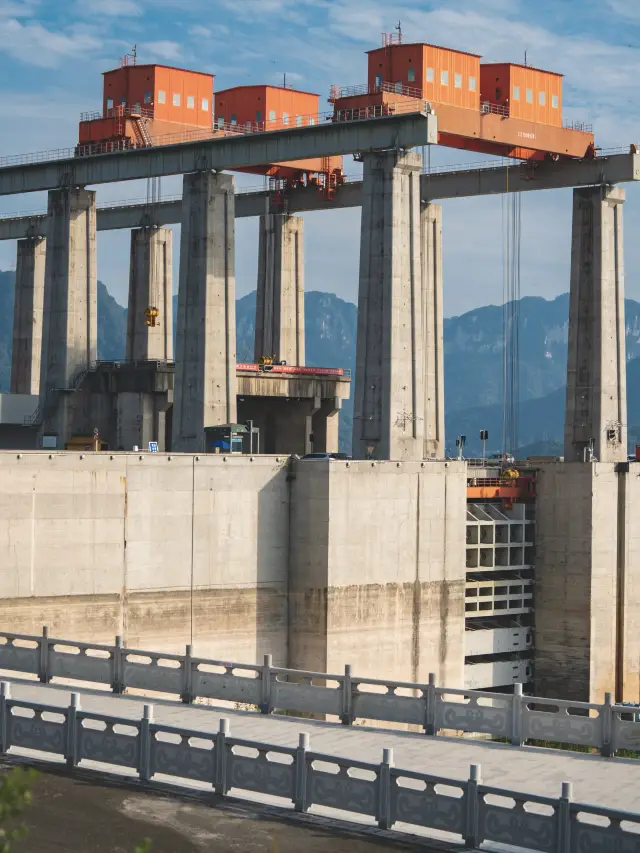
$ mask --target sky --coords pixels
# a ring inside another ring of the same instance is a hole
[[[592,122],[601,148],[625,147],[640,140],[640,4],[635,0],[418,0],[405,3],[388,0],[0,0],[0,157],[75,145],[80,112],[101,109],[102,72],[118,66],[120,58],[136,44],[139,62],[156,62],[212,72],[217,90],[240,84],[282,82],[319,93],[323,111],[331,84],[352,85],[366,82],[366,50],[380,46],[382,35],[401,21],[404,41],[425,41],[480,54],[487,61],[523,61],[526,50],[529,64],[564,73],[564,117]],[[505,197],[501,196],[443,201],[445,315],[456,315],[485,304],[501,304],[503,291]],[[521,293],[551,298],[568,290],[571,234],[571,190],[522,194]],[[328,291],[350,301],[358,301],[359,210],[306,213],[305,218],[305,289]],[[129,238],[126,232],[100,233],[98,240],[98,274],[115,298],[125,305],[128,284]],[[640,188],[628,184],[625,211],[626,295],[640,300]],[[255,289],[257,261],[257,220],[243,219],[236,226],[236,292],[239,297]],[[98,187],[98,202],[144,198],[147,185],[134,182]],[[46,199],[43,193],[0,198],[0,214],[45,209]],[[431,165],[482,162],[482,156],[431,146]],[[15,269],[15,242],[0,243],[0,269]],[[165,178],[162,193],[180,193],[180,178]],[[237,185],[255,185],[262,179],[238,174]],[[346,173],[358,174],[358,165],[347,160]]]

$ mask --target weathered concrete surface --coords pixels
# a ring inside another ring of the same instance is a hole
[[[62,189],[49,192],[44,305],[44,318],[40,392],[43,402],[49,390],[70,388],[78,374],[97,358],[97,269],[96,246],[96,192],[82,189]],[[45,416],[43,430],[57,434],[61,447],[69,437],[72,402],[66,395],[51,417]]]
[[[627,421],[622,217],[624,189],[604,186],[574,190],[568,356],[564,452],[565,462],[584,461],[590,440],[594,440],[595,458],[602,462],[625,461],[627,454]]]
[[[254,662],[269,652],[280,665],[286,663],[287,613],[288,492],[286,462],[267,457],[247,459],[139,454],[92,454],[0,453],[0,536],[3,570],[0,574],[0,622],[8,630],[39,632],[43,624],[50,624],[52,633],[111,643],[116,634],[124,634],[128,646],[179,651],[192,641],[197,655]]]
[[[535,693],[539,695],[602,703],[605,692],[611,692],[617,701],[640,701],[639,677],[640,645],[637,615],[640,611],[640,537],[637,532],[636,516],[640,490],[636,465],[616,473],[613,463],[542,464],[537,479],[535,634]]]
[[[422,458],[424,449],[424,373],[420,206],[419,176],[422,163],[419,153],[391,151],[364,155],[356,364],[353,429],[353,456],[358,459],[368,458],[413,460]]]
[[[428,204],[421,210],[421,264],[422,286],[422,327],[424,338],[424,458],[443,458],[445,454],[444,411],[444,353],[443,330],[443,283],[442,260],[442,209],[440,205]]]
[[[142,360],[173,361],[173,291],[172,268],[172,233],[170,229],[147,227],[131,230],[130,270],[127,323],[126,357],[130,360]],[[145,311],[150,307],[154,307],[160,312],[155,325],[148,325]]]
[[[17,262],[16,266],[11,375],[10,390],[12,394],[39,395],[41,360],[45,272],[46,238],[35,237],[19,240],[17,246]]]
[[[435,672],[439,684],[462,686],[464,650],[464,624],[466,465],[452,462],[396,463],[298,461],[292,470],[295,499],[291,504],[290,607],[289,657],[291,667],[339,673],[348,662],[355,673],[377,678],[392,671],[396,680],[427,681],[429,672]]]
[[[290,365],[305,366],[304,291],[304,253],[303,249],[304,219],[283,214],[265,214],[260,217],[259,228],[258,273],[256,300],[256,314],[254,356],[256,361],[262,356],[271,356]]]
[[[203,171],[183,176],[183,220],[181,234],[181,256],[177,332],[175,398],[173,422],[173,446],[175,450],[196,452],[204,449],[204,427],[236,422],[236,358],[234,240],[234,191],[233,176]]]

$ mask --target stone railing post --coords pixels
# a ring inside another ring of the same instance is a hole
[[[152,735],[150,726],[153,720],[153,705],[144,705],[143,717],[140,721],[139,738],[140,736],[140,750],[139,771],[140,779],[146,782],[150,780],[152,775],[151,768],[151,741]]]
[[[304,812],[307,810],[307,774],[308,770],[307,761],[307,754],[310,744],[309,735],[306,733],[299,733],[299,744],[296,751],[295,764],[295,792],[294,807],[297,812]]]
[[[378,798],[377,821],[379,828],[386,830],[390,828],[392,823],[391,808],[391,769],[393,766],[393,749],[383,749],[383,757],[379,768],[378,781]]]
[[[185,654],[183,662],[183,688],[180,696],[181,700],[184,704],[191,704],[194,699],[192,687],[192,678],[193,674],[192,665],[192,645],[186,645]]]
[[[226,739],[229,734],[229,718],[221,718],[219,724],[219,729],[215,739],[215,779],[214,790],[218,795],[225,796],[228,790],[227,777],[227,746]]]
[[[600,708],[602,741],[600,748],[600,752],[601,756],[609,758],[615,755],[615,746],[613,743],[613,719],[614,715],[613,706],[613,698],[611,692],[605,692],[604,701]]]
[[[124,680],[123,639],[121,635],[117,635],[115,639],[115,644],[112,648],[112,685],[111,683],[112,692],[119,695],[123,693],[125,689]]]
[[[271,672],[272,664],[272,654],[265,654],[263,660],[263,665],[261,669],[261,700],[259,709],[262,714],[271,714],[273,710],[271,699],[272,676]]]
[[[465,798],[466,804],[466,808],[465,845],[473,849],[479,846],[481,842],[479,835],[479,828],[478,787],[481,781],[481,765],[471,765],[469,779],[466,784]]]
[[[47,683],[50,681],[49,668],[49,633],[48,626],[44,625],[42,631],[42,636],[40,639],[40,667],[38,676],[41,683]]]
[[[72,768],[76,766],[78,762],[77,757],[77,747],[78,743],[77,726],[78,726],[77,713],[80,709],[80,697],[78,693],[72,693],[70,699],[70,704],[67,710],[66,721],[66,733],[65,756],[67,766]]]
[[[558,806],[556,810],[557,820],[557,853],[570,853],[571,841],[570,837],[571,821],[571,813],[570,813],[572,794],[572,783],[563,781],[562,786],[561,796],[558,801]]]
[[[428,680],[428,685],[425,692],[425,722],[424,724],[425,734],[429,736],[434,736],[437,734],[436,719],[436,684],[435,673],[429,673]]]
[[[523,716],[523,688],[522,684],[515,684],[512,698],[511,717],[511,732],[510,739],[511,745],[518,746],[522,746]]]
[[[5,754],[9,748],[9,720],[10,708],[8,704],[11,694],[10,683],[3,681],[0,685],[0,754]]]
[[[345,667],[344,677],[342,681],[342,711],[340,719],[343,725],[351,725],[354,719],[353,712],[353,693],[352,680],[351,665],[347,664]]]

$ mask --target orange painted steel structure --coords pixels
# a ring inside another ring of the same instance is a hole
[[[595,157],[594,137],[589,128],[562,126],[562,75],[512,63],[481,63],[478,55],[424,43],[404,44],[386,39],[382,47],[368,51],[368,80],[365,86],[342,89],[332,88],[329,100],[336,114],[343,116],[351,111],[381,106],[392,113],[399,102],[414,99],[428,100],[438,119],[438,143],[445,146],[528,160]]]
[[[473,501],[486,500],[490,501],[501,500],[507,502],[535,500],[535,479],[530,476],[520,476],[512,480],[500,478],[469,478],[467,482],[467,499]]]
[[[92,153],[95,147],[112,144],[115,150],[152,146],[154,142],[182,132],[196,132],[199,138],[214,137],[235,127],[253,129],[278,129],[313,124],[319,112],[319,95],[283,87],[262,85],[234,87],[214,94],[214,75],[161,65],[132,65],[125,57],[120,68],[103,73],[103,113],[83,114],[79,127],[78,154]],[[329,197],[343,180],[342,157],[308,159],[286,163],[274,163],[243,169],[248,172],[266,175],[279,183],[274,196],[274,202],[283,186],[299,183],[315,184]]]

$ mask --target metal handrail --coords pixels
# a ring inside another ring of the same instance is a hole
[[[400,82],[396,83],[383,82],[379,84],[362,84],[342,87],[334,86],[330,87],[329,103],[337,99],[356,96],[377,94],[384,92],[404,95],[416,99],[424,99],[423,91],[418,87],[413,87],[407,86]]]
[[[582,132],[593,133],[593,123],[586,123],[580,120],[571,120],[565,119],[563,122],[563,128]]]
[[[510,113],[509,107],[506,105],[499,104],[488,101],[483,101],[480,105],[480,114],[496,114],[505,117],[509,117]]]

